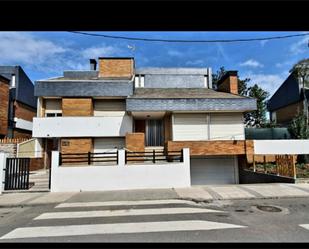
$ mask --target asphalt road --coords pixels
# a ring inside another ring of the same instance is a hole
[[[70,204],[71,200],[58,207],[54,204],[29,207],[0,208],[0,242],[141,242],[309,242],[309,220],[309,198],[291,198],[289,199],[247,200],[223,201],[215,201],[207,203],[194,203],[189,201],[173,200],[167,200],[131,202],[89,202]],[[261,210],[256,206],[271,206],[276,208],[266,208],[266,210]]]

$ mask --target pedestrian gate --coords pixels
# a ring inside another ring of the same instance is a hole
[[[7,158],[6,161],[5,176],[5,180],[4,189],[7,190],[18,190],[29,189],[29,176],[30,162],[30,158]]]

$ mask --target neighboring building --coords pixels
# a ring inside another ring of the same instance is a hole
[[[9,84],[10,80],[0,75],[0,138],[2,138],[6,136],[8,132],[8,121],[9,93]]]
[[[298,114],[304,110],[304,106],[307,106],[304,99],[304,91],[305,91],[307,102],[308,103],[309,95],[309,88],[307,87],[303,88],[302,82],[298,79],[294,73],[291,73],[269,100],[268,105],[268,110],[270,113],[270,119],[277,124],[283,126],[288,126],[289,122]]]
[[[36,99],[34,96],[34,85],[28,77],[20,66],[0,66],[0,73],[2,80],[1,94],[4,94],[5,101],[1,98],[1,114],[1,122],[7,123],[7,126],[1,127],[1,136],[9,138],[30,138],[32,134],[32,120],[35,115],[36,117]],[[4,88],[3,82],[3,78],[5,82],[6,86]],[[2,91],[6,88],[5,92]],[[3,110],[7,108],[7,111]]]
[[[190,148],[191,162],[191,184],[228,183],[238,183],[238,156],[246,155],[248,146],[245,140],[244,131],[243,112],[256,110],[256,100],[238,95],[237,88],[237,71],[230,71],[218,81],[218,91],[212,90],[211,68],[154,68],[134,69],[134,58],[99,58],[99,69],[96,71],[96,61],[91,59],[91,71],[65,71],[61,77],[37,81],[35,85],[35,94],[38,98],[38,115],[33,124],[33,137],[43,138],[43,146],[48,154],[51,149],[58,150],[63,153],[80,153],[112,151],[118,148],[125,148],[130,151],[142,151],[152,149],[174,151],[183,148]]]

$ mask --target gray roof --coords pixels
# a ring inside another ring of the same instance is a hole
[[[89,70],[91,71],[64,71],[63,76],[61,76],[44,80],[38,80],[41,81],[47,81],[51,82],[62,81],[92,81],[109,82],[113,81],[114,82],[118,82],[116,81],[123,82],[130,82],[128,81],[132,80],[127,77],[122,77],[124,78],[119,77],[115,78],[116,77],[111,78],[103,77],[105,78],[99,77],[99,71]]]
[[[204,88],[136,88],[133,95],[128,98],[140,98],[144,99],[145,98],[159,99],[170,98],[181,99],[202,98],[219,99],[224,98],[228,99],[229,98],[248,98],[243,96],[224,92],[219,92],[212,89]]]
[[[187,74],[194,75],[207,75],[209,69],[207,68],[180,68],[182,67],[176,68],[168,68],[152,67],[148,67],[146,68],[139,68],[135,69],[135,73],[138,74],[159,74],[163,75],[166,74],[183,75]]]

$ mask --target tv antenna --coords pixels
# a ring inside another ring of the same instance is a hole
[[[135,53],[135,49],[136,49],[135,45],[127,45],[128,49],[131,50],[131,51],[133,55],[134,58]]]

